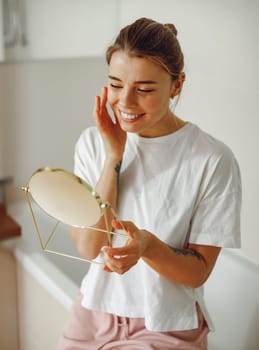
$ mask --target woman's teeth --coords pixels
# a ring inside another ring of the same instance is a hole
[[[141,116],[143,114],[129,114],[122,112],[121,111],[121,116],[124,118],[122,119],[133,120]]]

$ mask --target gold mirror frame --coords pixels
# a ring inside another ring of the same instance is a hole
[[[72,173],[60,168],[52,168],[46,167],[36,170],[31,176],[27,186],[22,187],[34,225],[42,251],[65,257],[87,262],[103,265],[103,262],[88,259],[65,253],[55,250],[49,249],[49,245],[56,231],[58,226],[61,222],[72,227],[87,228],[101,232],[106,233],[108,238],[109,245],[112,246],[112,235],[118,235],[127,238],[126,234],[109,230],[108,208],[114,217],[120,222],[116,212],[108,202],[103,202],[97,192],[87,183],[84,180]],[[31,198],[45,213],[56,220],[56,222],[45,242],[39,228],[38,222],[34,213],[32,206]],[[106,229],[97,228],[93,226],[103,215]],[[90,212],[94,219],[86,215]],[[71,218],[71,213],[73,213],[74,218]],[[95,221],[91,224],[89,223]]]

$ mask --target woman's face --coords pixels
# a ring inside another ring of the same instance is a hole
[[[112,56],[109,67],[108,101],[121,127],[124,131],[138,134],[144,137],[156,137],[165,135],[175,131],[175,121],[169,108],[169,101],[174,93],[175,87],[169,74],[161,67],[157,64],[146,58],[131,56],[122,51],[117,51]]]

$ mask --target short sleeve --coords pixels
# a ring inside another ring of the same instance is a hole
[[[189,241],[191,243],[217,246],[229,248],[239,248],[241,245],[240,218],[242,195],[240,170],[237,162],[234,156],[230,150],[225,149],[223,154],[217,160],[213,159],[209,162],[210,171],[206,171],[209,174],[201,185],[201,194],[196,206],[191,222]]]
[[[74,159],[74,173],[85,181],[94,188],[97,182],[100,175],[100,166],[102,151],[102,146],[99,134],[97,132],[93,126],[83,131],[78,140],[75,146]]]

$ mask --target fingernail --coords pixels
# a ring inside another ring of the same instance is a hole
[[[103,268],[104,271],[108,272],[112,272],[112,271],[106,264]]]

